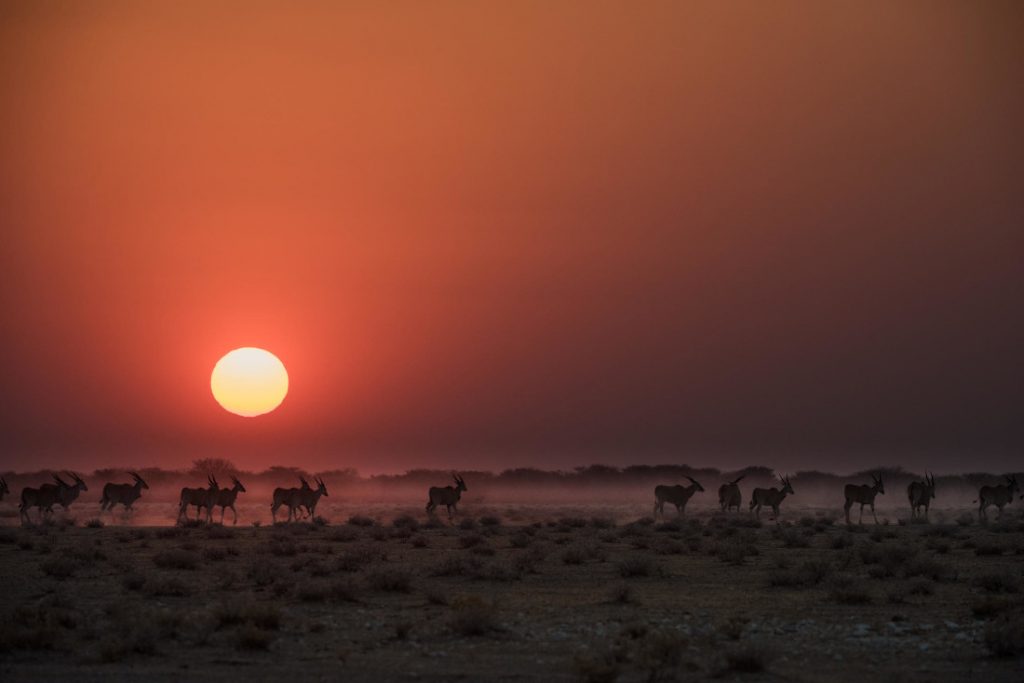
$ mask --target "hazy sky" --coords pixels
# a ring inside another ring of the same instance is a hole
[[[379,471],[418,466],[502,467],[673,462],[851,470],[883,463],[957,471],[1019,467],[1024,443],[1024,2],[553,2],[505,3],[3,2],[0,6],[0,402],[0,467],[180,465],[200,456],[228,456],[247,469],[282,463]],[[279,411],[250,421],[224,412],[209,395],[209,374],[220,354],[246,344],[265,347],[285,361],[292,389]]]

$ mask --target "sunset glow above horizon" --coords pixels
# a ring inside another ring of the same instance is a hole
[[[809,468],[856,471],[882,463],[950,471],[967,457],[979,469],[1010,467],[1024,450],[1024,316],[1020,315],[1024,93],[1024,2],[604,2],[424,3],[137,2],[100,0],[74,3],[0,2],[0,286],[1,468],[88,468],[126,463],[182,467],[198,457],[227,457],[254,469],[279,464],[381,470],[684,463],[730,468],[765,463],[792,473]],[[269,349],[286,363],[292,393],[275,383],[258,402],[234,388],[225,400],[244,421],[210,401],[212,365],[242,343]]]

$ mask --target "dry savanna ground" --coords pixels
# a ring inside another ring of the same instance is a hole
[[[954,680],[1019,681],[1024,671],[1024,524],[1018,511],[983,526],[965,511],[930,524],[899,523],[846,528],[836,510],[785,509],[781,524],[707,512],[664,522],[598,508],[494,507],[461,512],[453,526],[401,508],[317,519],[315,523],[231,526],[138,527],[84,520],[0,529],[0,567],[5,585],[0,606],[0,675],[4,681],[43,680],[264,680],[513,679],[638,681],[712,678],[754,680]]]

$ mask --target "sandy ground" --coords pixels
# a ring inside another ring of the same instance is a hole
[[[697,509],[683,522],[645,520],[646,506],[564,508],[508,505],[462,512],[454,525],[430,523],[419,509],[377,508],[361,519],[341,506],[319,510],[326,524],[184,528],[133,525],[167,517],[164,507],[141,508],[133,520],[118,517],[92,529],[78,510],[76,525],[0,528],[0,571],[5,584],[0,612],[0,675],[4,681],[41,680],[318,680],[533,680],[636,681],[714,678],[756,680],[1023,680],[1024,661],[1024,526],[1018,510],[987,526],[967,522],[966,510],[946,511],[928,524],[897,523],[896,512],[883,515],[892,524],[846,529],[837,510],[785,509],[782,524],[755,524],[747,514],[717,515]]]

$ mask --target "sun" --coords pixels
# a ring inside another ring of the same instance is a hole
[[[274,411],[283,401],[288,391],[289,377],[283,363],[273,354],[263,349],[251,347],[243,347],[231,351],[222,357],[214,366],[210,383],[214,398],[227,411],[245,417],[254,417]]]

